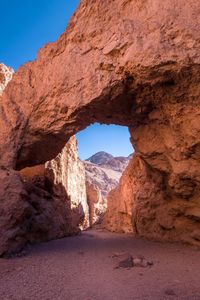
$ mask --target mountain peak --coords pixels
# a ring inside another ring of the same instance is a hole
[[[87,159],[85,160],[88,161],[92,163],[100,165],[105,164],[109,161],[114,158],[112,155],[104,151],[100,151],[98,152]]]

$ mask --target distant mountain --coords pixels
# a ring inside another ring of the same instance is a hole
[[[112,155],[106,152],[102,151],[98,152],[90,157],[91,158],[89,158],[85,160],[95,164],[100,165],[105,164],[110,160],[114,158]]]
[[[109,169],[122,173],[128,164],[129,161],[132,155],[132,154],[127,157],[119,156],[121,157],[115,157],[108,153],[103,151],[100,151],[92,156],[85,161],[87,161],[96,165],[100,166],[104,168]]]
[[[84,161],[86,173],[86,178],[89,183],[94,185],[95,186],[100,190],[103,197],[105,198],[110,190],[114,189],[116,187],[123,172],[127,166],[129,161],[132,156],[133,155],[129,155],[128,157],[119,156],[121,157],[115,157],[108,153],[103,151],[101,151],[93,155],[85,161]]]

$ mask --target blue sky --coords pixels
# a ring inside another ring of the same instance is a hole
[[[35,59],[38,50],[46,43],[51,42],[56,40],[66,27],[69,20],[79,3],[79,0],[0,0],[0,8],[1,14],[0,23],[0,35],[1,39],[0,52],[0,61],[11,67],[15,70],[22,64],[28,61]],[[116,156],[127,156],[133,151],[129,141],[129,133],[126,127],[111,125],[102,125],[96,124],[89,127],[83,131],[77,134],[79,149],[79,156],[83,159],[87,158],[96,152],[104,150]]]
[[[78,5],[79,0],[0,0],[0,10],[1,14],[0,25],[0,35],[1,39],[0,52],[0,61],[12,67],[16,70],[20,65],[27,61],[35,59],[38,49],[48,42],[55,41],[64,30],[66,27],[70,17]]]
[[[82,159],[88,158],[95,153],[99,151],[105,151],[115,156],[127,156],[133,152],[133,149],[129,140],[130,139],[130,135],[127,127],[121,126],[111,125],[107,125],[93,124],[84,130],[78,133],[77,136],[79,148],[79,154]]]

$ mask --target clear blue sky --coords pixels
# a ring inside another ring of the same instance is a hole
[[[16,70],[20,65],[27,61],[35,59],[38,49],[48,42],[55,41],[64,30],[66,27],[70,17],[78,5],[79,0],[0,0],[0,35],[1,39],[0,52],[0,61],[12,67]]]
[[[79,148],[79,154],[82,159],[86,159],[95,153],[99,151],[105,151],[115,156],[127,156],[133,152],[133,149],[129,140],[130,139],[130,135],[127,127],[121,126],[111,125],[107,125],[93,124],[84,130],[78,133],[77,136]]]
[[[66,27],[69,19],[78,5],[79,0],[0,0],[0,10],[1,14],[0,23],[0,35],[1,39],[0,52],[0,61],[11,67],[15,70],[22,64],[28,61],[35,59],[38,49],[42,47],[45,43],[51,42],[56,40]],[[96,152],[104,150],[116,156],[127,156],[133,151],[129,141],[129,133],[127,127],[101,125],[96,124],[89,127],[83,131],[77,134],[79,146],[79,154],[82,159],[87,158]]]

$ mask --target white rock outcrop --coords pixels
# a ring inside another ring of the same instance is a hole
[[[12,68],[6,66],[5,64],[1,63],[0,64],[0,96],[2,95],[3,91],[7,85],[8,83],[12,78],[14,71]]]

